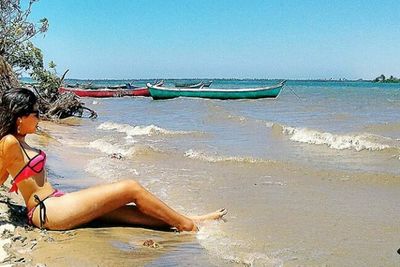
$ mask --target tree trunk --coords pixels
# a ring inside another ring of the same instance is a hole
[[[6,62],[4,58],[0,55],[0,92],[2,92],[11,88],[20,86],[19,85],[19,83],[14,72],[13,71],[10,65]]]

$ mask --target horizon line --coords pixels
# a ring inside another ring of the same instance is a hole
[[[66,78],[63,80],[93,80],[114,81],[118,80],[121,81],[144,80],[267,80],[274,81],[278,80],[297,81],[371,81],[375,79],[370,79],[360,78],[356,79],[340,78],[301,78],[297,79],[283,78],[248,78],[250,77],[244,78],[236,78],[232,77],[228,78],[219,78],[201,77],[179,78],[165,78],[157,77],[159,78],[151,77],[149,78]],[[34,80],[30,77],[22,77],[19,79],[29,79]]]

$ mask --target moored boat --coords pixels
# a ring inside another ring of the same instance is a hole
[[[163,86],[164,84],[164,80],[160,80],[158,81],[156,80],[153,85],[156,86]]]
[[[203,82],[203,87],[210,87],[213,81],[209,81],[207,82]]]
[[[128,88],[128,84],[123,84],[125,85],[111,85],[104,87],[107,89],[117,90],[124,89],[134,89],[132,88]]]
[[[175,83],[175,87],[180,88],[201,88],[203,86],[203,82],[196,82],[194,83]]]
[[[126,83],[126,89],[136,89],[141,87],[139,86],[137,86],[131,83]]]
[[[98,98],[107,97],[113,97],[134,96],[150,96],[148,87],[137,88],[135,89],[106,89],[108,88],[102,89],[88,89],[74,88],[70,88],[60,87],[58,92],[63,93],[70,92],[80,97],[94,97]]]
[[[210,87],[210,86],[212,83],[212,81],[205,82],[203,81],[199,81],[201,82],[185,83],[175,83],[175,87],[180,88],[197,88]]]
[[[147,84],[151,95],[153,99],[167,99],[179,97],[195,97],[199,98],[222,99],[247,99],[270,98],[275,98],[278,96],[286,81],[282,81],[279,83],[268,87],[250,88],[226,89],[213,89],[209,88],[198,90],[200,89],[186,88],[170,88],[158,86]]]

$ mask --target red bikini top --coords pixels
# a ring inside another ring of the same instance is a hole
[[[32,158],[31,159],[21,144],[21,147],[25,154],[29,160],[24,167],[20,170],[18,174],[14,177],[11,189],[10,188],[9,192],[14,192],[18,193],[18,189],[17,184],[22,181],[32,176],[41,172],[44,168],[46,160],[46,154],[42,151],[40,150],[38,154]]]

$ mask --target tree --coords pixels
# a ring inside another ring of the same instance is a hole
[[[29,0],[25,9],[21,7],[21,0],[0,0],[0,54],[12,67],[17,72],[33,70],[36,67],[43,67],[43,58],[40,50],[33,45],[30,40],[34,37],[47,31],[49,26],[48,20],[44,18],[37,23],[29,22],[28,18],[31,13],[32,5],[38,0]]]
[[[39,0],[0,0],[0,91],[8,90],[12,87],[18,86],[18,80],[15,78],[23,72],[29,73],[32,78],[38,82],[38,86],[35,89],[39,97],[39,108],[44,117],[51,119],[65,118],[74,115],[82,116],[84,109],[91,111],[91,116],[96,116],[95,112],[85,108],[81,102],[72,94],[62,95],[57,92],[62,83],[66,73],[60,78],[56,76],[55,65],[52,61],[49,69],[44,68],[42,51],[31,42],[32,38],[40,34],[43,34],[48,31],[49,23],[45,17],[36,23],[31,22],[28,20],[31,13],[32,5]],[[25,7],[21,6],[25,3]]]
[[[387,79],[386,78],[384,74],[379,75],[381,76],[375,78],[373,81],[376,82],[383,82]]]
[[[18,86],[18,81],[13,71],[11,66],[6,62],[4,58],[0,55],[0,92],[7,89]]]

